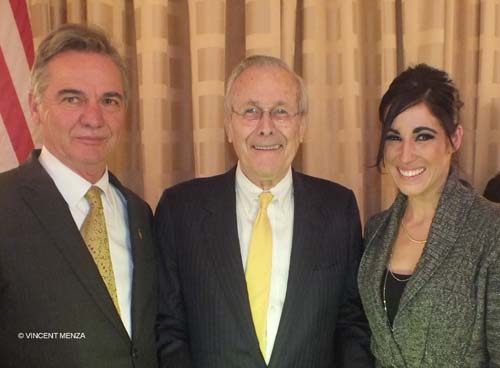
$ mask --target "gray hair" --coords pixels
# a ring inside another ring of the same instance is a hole
[[[96,53],[109,56],[118,68],[121,75],[125,101],[127,101],[129,93],[129,85],[127,75],[127,69],[123,59],[102,30],[94,26],[87,26],[79,24],[64,24],[47,35],[40,44],[37,51],[31,74],[31,89],[34,96],[38,98],[44,93],[48,86],[48,75],[47,66],[51,59],[61,53],[68,51],[74,51],[90,53]]]
[[[297,97],[299,114],[303,115],[307,113],[308,109],[308,102],[306,90],[304,83],[301,77],[294,72],[287,63],[280,59],[275,57],[264,55],[254,55],[245,58],[234,68],[226,83],[226,90],[224,104],[226,114],[231,113],[232,107],[233,87],[234,83],[244,71],[252,67],[261,67],[268,66],[280,68],[288,72],[295,79],[297,86]]]

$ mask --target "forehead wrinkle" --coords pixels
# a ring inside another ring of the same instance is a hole
[[[249,100],[243,104],[245,105],[249,105],[261,108],[264,106],[260,101],[256,100]],[[274,103],[270,106],[273,108],[280,106],[289,106],[289,105],[286,101],[280,100],[279,100]]]

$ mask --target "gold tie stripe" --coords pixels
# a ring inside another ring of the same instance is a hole
[[[269,301],[270,284],[272,264],[272,231],[271,226],[267,212],[267,208],[273,197],[272,193],[264,192],[260,196],[260,209],[256,218],[253,228],[249,250],[246,272],[246,279],[249,298],[253,321],[262,354],[266,358],[267,313]]]
[[[96,264],[102,278],[117,310],[120,313],[116,289],[115,279],[111,259],[109,247],[109,243],[104,213],[101,198],[101,189],[93,185],[84,196],[89,203],[90,207],[89,212],[82,225],[81,230],[81,234]]]

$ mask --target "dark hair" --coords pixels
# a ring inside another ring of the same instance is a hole
[[[426,64],[419,64],[413,67],[409,67],[394,79],[382,99],[379,108],[379,119],[382,125],[382,130],[377,157],[376,166],[380,170],[383,163],[385,143],[385,138],[395,118],[407,109],[423,102],[428,108],[433,116],[437,118],[445,132],[453,147],[452,137],[458,127],[459,121],[459,110],[464,105],[460,99],[459,92],[454,83],[446,72],[432,67]]]

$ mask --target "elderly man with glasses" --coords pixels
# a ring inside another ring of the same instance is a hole
[[[304,137],[306,124],[307,98],[302,80],[281,60],[266,56],[252,56],[242,61],[233,72],[227,83],[225,106],[225,130],[238,158],[237,166],[225,174],[186,182],[165,191],[157,207],[155,226],[160,247],[160,298],[158,328],[160,367],[176,367],[219,368],[224,367],[261,368],[371,367],[368,327],[360,304],[356,282],[356,274],[361,251],[360,221],[356,201],[351,191],[335,183],[308,176],[292,170],[291,164]]]

